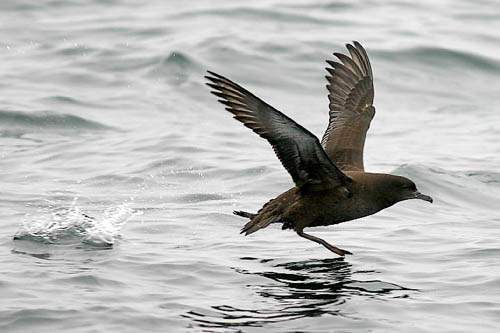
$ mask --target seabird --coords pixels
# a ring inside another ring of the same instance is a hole
[[[209,71],[207,86],[213,88],[212,92],[235,118],[270,143],[277,156],[294,181],[295,186],[266,203],[256,214],[234,210],[234,214],[250,219],[240,232],[249,235],[273,223],[282,223],[282,229],[293,229],[299,236],[320,244],[335,253],[342,256],[353,253],[333,246],[324,240],[304,232],[304,228],[338,224],[370,215],[404,200],[419,199],[433,203],[432,198],[419,192],[414,182],[405,177],[388,174],[364,172],[363,151],[366,134],[375,113],[373,102],[374,97],[373,74],[369,59],[365,49],[355,40],[352,44],[346,44],[349,55],[334,53],[338,61],[327,60],[328,65],[327,86],[329,102],[329,124],[321,141],[309,131],[241,86],[219,74]]]

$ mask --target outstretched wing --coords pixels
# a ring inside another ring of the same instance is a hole
[[[333,53],[341,62],[326,60],[331,67],[325,69],[331,74],[326,76],[328,82],[330,118],[328,127],[322,139],[321,144],[333,163],[344,171],[364,171],[363,158],[363,152],[366,134],[376,110],[372,105],[374,97],[373,76],[371,67],[367,53],[359,43],[355,41],[351,44],[346,45],[351,57],[338,53]]]
[[[321,146],[319,140],[310,132],[282,113],[266,103],[239,85],[220,75],[209,71],[210,76],[205,77],[212,82],[206,84],[215,90],[211,92],[220,98],[219,101],[227,106],[226,110],[232,113],[236,119],[262,137],[269,141],[281,162],[291,176],[298,188],[302,191],[314,191],[337,187],[350,182],[349,178],[332,163]]]

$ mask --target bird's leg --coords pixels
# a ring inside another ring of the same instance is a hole
[[[345,256],[347,254],[352,254],[351,252],[336,247],[330,244],[324,240],[314,236],[305,233],[301,230],[297,230],[297,233],[299,236],[315,242],[320,244],[327,248],[329,250],[341,256]]]

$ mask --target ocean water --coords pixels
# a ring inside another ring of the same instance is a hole
[[[500,321],[500,6],[497,1],[258,1],[146,1],[130,0],[56,1],[1,1],[0,46],[0,332],[351,332],[497,332]],[[370,128],[365,149],[365,166],[368,171],[392,173],[412,177],[421,191],[434,197],[434,204],[416,200],[404,202],[375,215],[347,223],[309,231],[355,254],[341,259],[320,246],[273,225],[246,238],[238,233],[245,220],[231,214],[234,209],[257,211],[265,202],[292,186],[292,182],[266,142],[234,120],[210,94],[203,77],[207,68],[232,78],[321,137],[327,125],[328,111],[324,63],[353,39],[361,42],[367,50],[374,70],[377,113]]]

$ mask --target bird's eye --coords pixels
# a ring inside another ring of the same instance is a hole
[[[415,184],[407,184],[403,185],[403,188],[408,190],[415,191],[416,191],[416,187]]]

